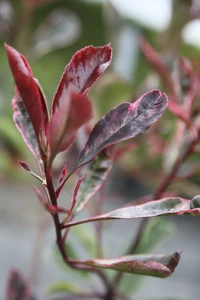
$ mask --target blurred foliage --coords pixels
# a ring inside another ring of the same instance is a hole
[[[196,66],[197,58],[200,53],[199,49],[185,44],[181,37],[181,31],[185,24],[195,18],[190,12],[192,1],[174,1],[171,22],[168,28],[163,33],[140,25],[133,19],[125,18],[111,1],[104,2],[73,0],[44,0],[40,1],[10,0],[3,0],[0,5],[0,21],[1,25],[0,39],[15,47],[29,59],[35,77],[39,79],[50,102],[54,94],[64,68],[74,53],[79,49],[90,44],[97,46],[111,42],[113,50],[113,64],[92,90],[90,96],[93,101],[95,113],[95,121],[111,108],[124,101],[133,101],[144,92],[150,89],[157,88],[165,89],[157,74],[152,68],[139,50],[139,36],[144,36],[149,42],[163,57],[171,72],[179,54],[189,57]],[[0,74],[0,149],[3,159],[0,163],[0,172],[5,175],[10,173],[14,160],[28,154],[15,128],[10,123],[12,112],[10,101],[13,95],[13,84],[4,51],[3,43],[0,43],[0,61],[1,65]],[[141,177],[144,165],[147,175],[154,167],[154,172],[159,171],[162,163],[162,158],[154,153],[152,136],[159,133],[161,137],[160,143],[164,143],[166,139],[170,137],[176,125],[175,119],[168,112],[150,132],[143,136],[136,138],[137,147],[119,162],[124,171],[136,170],[140,169]],[[155,183],[152,177],[150,185]],[[122,51],[124,58],[119,58]],[[128,39],[129,47],[127,45],[125,38]]]
[[[89,95],[93,102],[96,121],[111,108],[124,101],[135,101],[142,93],[155,88],[161,88],[166,92],[166,88],[157,73],[144,57],[139,48],[139,37],[144,36],[155,50],[159,53],[173,75],[178,56],[184,56],[191,60],[199,74],[199,65],[200,49],[184,43],[181,36],[181,31],[186,24],[196,17],[191,14],[192,1],[177,0],[173,2],[172,18],[168,28],[162,32],[143,27],[133,20],[127,19],[120,14],[112,4],[112,1],[105,1],[105,4],[76,0],[42,0],[38,1],[30,0],[2,0],[0,4],[0,102],[0,176],[6,176],[24,179],[20,169],[16,163],[17,159],[30,157],[22,140],[12,122],[11,100],[13,96],[13,82],[4,52],[3,41],[11,45],[24,54],[29,60],[35,76],[40,82],[50,102],[54,94],[64,68],[74,53],[81,48],[91,44],[95,46],[103,45],[110,42],[113,49],[113,63],[107,72],[96,84]],[[119,160],[118,167],[130,176],[147,183],[154,188],[165,169],[164,160],[160,153],[164,153],[177,126],[176,119],[169,110],[145,135],[140,136],[135,139],[136,147]],[[144,233],[144,238],[139,246],[138,252],[146,253],[171,231],[170,226],[159,219],[149,224]],[[183,184],[173,183],[173,189],[185,195],[197,194],[199,182],[200,168],[193,169],[197,164],[199,154],[192,156],[182,167],[181,171],[190,169],[194,170],[190,179],[185,180]],[[95,251],[95,243],[90,231],[82,231],[80,227],[75,233],[79,241],[91,257]],[[122,283],[122,290],[134,290],[139,282],[135,279],[135,284],[132,284],[133,276],[126,275]],[[74,289],[73,285],[65,283],[60,283],[48,291],[67,290]],[[63,263],[59,253],[56,249],[53,254],[58,264],[63,267]],[[68,251],[73,256],[75,255],[73,246],[68,244]],[[66,267],[67,272],[80,275]],[[127,39],[125,44],[123,38],[124,32]],[[178,150],[171,147],[170,152]],[[122,51],[123,57],[119,57]],[[199,110],[199,105],[195,108]]]

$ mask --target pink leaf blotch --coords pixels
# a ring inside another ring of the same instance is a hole
[[[112,59],[112,50],[109,44],[102,47],[98,47],[88,46],[82,49],[75,53],[70,62],[70,63],[66,66],[59,85],[53,100],[52,109],[53,114],[58,108],[62,106],[62,102],[65,100],[69,93],[74,92],[83,94],[87,95],[93,85],[99,77],[100,77],[110,64]]]
[[[48,118],[48,114],[45,100],[41,91],[33,76],[31,69],[29,65],[24,56],[17,51],[12,47],[5,44],[5,47],[8,59],[13,76],[16,83],[17,88],[22,98],[27,111],[38,139],[42,129],[46,128]]]
[[[162,255],[156,254],[158,255],[130,255],[116,258],[112,259],[95,259],[86,261],[82,261],[83,264],[88,265],[94,267],[115,270],[127,273],[137,274],[157,277],[161,278],[165,278],[170,276],[174,271],[180,259],[180,252],[178,251],[170,255]]]
[[[200,214],[200,207],[193,208],[191,200],[178,197],[165,198],[158,200],[148,202],[140,205],[130,206],[125,207],[114,210],[101,215],[96,216],[81,220],[68,223],[64,227],[68,227],[86,223],[98,221],[118,219],[127,219],[144,218],[161,216],[172,215],[177,215],[190,214],[196,216]]]
[[[71,174],[78,168],[88,163],[94,159],[103,149],[118,142],[132,138],[144,132],[155,122],[159,119],[166,108],[168,103],[168,99],[165,93],[158,90],[153,90],[142,95],[136,102],[132,103],[125,102],[112,109],[100,119],[93,129],[85,146],[82,150],[74,166],[59,185],[56,191],[59,191],[62,187]]]
[[[112,109],[103,117],[99,121],[95,126],[84,148],[81,152],[77,161],[75,165],[75,169],[89,162],[101,151],[106,147],[121,141],[129,139],[134,137],[144,132],[155,122],[156,122],[165,110],[167,106],[167,96],[162,92],[158,90],[154,90],[145,94],[134,103],[123,103],[116,107]]]
[[[68,103],[59,108],[53,115],[48,126],[47,134],[52,152],[58,153],[67,149],[73,142],[76,136],[78,129],[92,118],[93,115],[91,102],[86,96],[81,94],[71,93],[67,99]]]

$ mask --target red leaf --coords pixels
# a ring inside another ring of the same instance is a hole
[[[45,100],[43,94],[38,85],[38,84],[34,78],[30,67],[24,56],[18,52],[13,48],[5,44],[5,47],[8,59],[13,76],[20,94],[22,98],[27,111],[31,121],[37,137],[38,139],[40,133],[42,129],[46,128],[48,119],[48,113]]]
[[[22,161],[18,161],[18,162],[22,168],[28,172],[29,174],[31,171],[31,170],[27,163],[26,163]]]
[[[78,192],[83,180],[84,180],[87,175],[88,174],[86,174],[82,176],[78,181],[75,187],[72,200],[71,202],[71,206],[70,211],[72,211],[77,201],[77,196]]]
[[[35,299],[31,293],[27,284],[23,277],[21,275],[17,270],[14,269],[10,271],[7,287],[6,300],[33,300]]]
[[[87,97],[81,94],[71,93],[67,98],[65,102],[61,106],[53,115],[49,123],[47,133],[53,157],[59,152],[66,150],[73,142],[76,136],[76,134],[79,128],[80,127],[91,119],[92,115],[92,107],[91,103]]]
[[[43,196],[40,190],[38,189],[34,186],[33,187],[33,188],[41,204],[45,209],[47,211],[52,214],[56,214],[60,213],[69,214],[69,210],[61,207],[56,206],[47,202],[46,200]]]
[[[15,90],[15,94],[13,100],[12,98],[13,118],[14,122],[26,145],[35,157],[38,162],[40,161],[40,155],[37,138],[33,127],[29,116],[24,104],[18,91],[17,86],[13,89]]]
[[[81,93],[87,95],[92,86],[96,81],[102,74],[111,63],[112,55],[112,51],[109,45],[102,47],[97,47],[89,46],[82,49],[77,52],[72,58],[69,64],[66,66],[59,85],[54,98],[52,108],[53,114],[59,108],[71,92]]]
[[[67,170],[67,166],[65,165],[61,172],[58,182],[59,184],[67,174],[68,173]]]

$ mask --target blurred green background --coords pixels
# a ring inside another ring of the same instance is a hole
[[[13,0],[9,1],[3,0],[0,3],[0,130],[0,176],[27,180],[16,164],[17,159],[31,160],[32,159],[13,123],[12,118],[11,100],[13,96],[13,81],[4,52],[3,42],[10,44],[26,56],[33,70],[34,76],[39,79],[50,105],[65,66],[75,52],[81,48],[91,44],[98,46],[110,43],[113,49],[113,62],[110,68],[95,85],[89,95],[92,100],[95,113],[94,123],[111,108],[124,101],[135,101],[142,93],[155,88],[161,88],[167,92],[159,77],[146,60],[140,51],[139,42],[141,36],[145,37],[153,47],[157,50],[172,72],[178,56],[184,55],[191,59],[196,66],[198,66],[197,59],[199,55],[198,40],[191,40],[191,33],[188,28],[196,21],[198,21],[199,11],[198,1],[165,0],[152,2],[147,0],[133,1],[112,0],[108,1],[54,0]],[[161,158],[157,153],[153,153],[155,147],[149,147],[153,141],[143,136],[136,138],[137,147],[123,159],[121,166],[126,173],[134,167],[143,176],[142,170],[148,161],[148,165],[145,169],[147,179],[149,171],[157,166],[159,171],[161,163]],[[172,134],[175,124],[172,115],[168,112],[157,127],[164,139]],[[148,159],[151,154],[151,163]],[[197,32],[199,24],[196,24]]]
[[[27,181],[33,182],[19,167],[16,163],[17,159],[27,161],[34,168],[35,163],[13,123],[12,116],[11,100],[13,96],[13,81],[4,50],[3,42],[8,43],[26,56],[33,70],[34,75],[40,82],[50,105],[65,66],[76,51],[88,45],[100,46],[110,43],[113,50],[113,62],[107,71],[97,82],[89,94],[93,104],[95,114],[94,123],[111,108],[124,101],[134,101],[145,92],[157,88],[168,92],[158,74],[149,64],[139,48],[140,37],[144,37],[159,54],[172,74],[176,71],[176,65],[178,56],[184,56],[191,60],[195,69],[199,72],[200,43],[199,26],[200,7],[199,1],[181,0],[161,0],[157,1],[145,0],[132,1],[128,0],[89,0],[0,0],[0,159],[0,177],[2,184],[0,195],[2,204],[5,199],[11,199],[6,208],[2,205],[2,223],[8,224],[2,230],[3,234],[9,236],[5,243],[2,238],[2,245],[6,245],[4,250],[6,254],[8,245],[12,251],[7,253],[8,259],[4,276],[7,277],[7,267],[14,259],[12,249],[13,241],[12,228],[16,226],[16,243],[23,231],[24,240],[19,243],[21,247],[16,253],[16,261],[23,258],[19,254],[24,253],[22,268],[27,272],[25,265],[30,260],[27,253],[35,255],[31,252],[32,244],[27,245],[29,235],[35,237],[28,232],[30,223],[34,214],[34,229],[43,216],[40,211],[41,207],[30,208],[27,199],[29,195],[30,186],[24,188],[20,183]],[[114,205],[118,205],[118,191],[127,201],[147,193],[156,187],[163,173],[167,172],[179,153],[179,145],[171,144],[171,139],[177,125],[177,120],[168,110],[159,121],[146,133],[134,139],[134,148],[119,160],[114,177],[109,186],[110,191],[114,194]],[[181,184],[176,183],[173,187],[176,191],[187,197],[199,193],[199,179],[200,171],[197,153],[184,165],[185,171],[195,167],[192,180],[187,179]],[[148,243],[149,247],[168,234],[171,230],[170,225],[159,220],[151,224],[146,235],[153,238]],[[107,239],[114,249],[117,224],[112,233],[108,234]],[[124,290],[131,290],[135,288],[130,275],[123,286]],[[16,221],[16,225],[12,213],[4,214],[11,209],[16,209],[22,221]],[[91,242],[91,238],[84,229],[79,235],[84,241],[84,233],[87,247]],[[49,269],[52,261],[45,252],[43,259]],[[186,223],[182,221],[181,226],[190,236],[186,218]],[[177,288],[172,277],[171,286],[172,295]],[[10,183],[18,179],[19,187],[11,187]],[[195,259],[198,255],[198,244],[192,253]],[[54,278],[48,268],[49,282],[53,282]],[[158,284],[156,279],[149,284],[156,289]],[[198,283],[191,288],[197,296]],[[188,265],[196,267],[196,261],[189,260]],[[185,235],[182,231],[182,246],[185,247]],[[118,231],[126,231],[127,227],[122,227],[118,225]],[[15,196],[25,193],[20,202]],[[193,276],[189,274],[184,280],[189,282]],[[24,229],[23,216],[27,218],[25,223],[28,229]],[[199,273],[194,272],[193,277],[198,279]],[[171,244],[176,245],[176,237]],[[181,295],[186,295],[183,288]],[[144,183],[147,189],[142,189]],[[144,242],[143,248],[148,248]],[[31,193],[30,198],[35,198]],[[164,283],[159,286],[164,287]]]

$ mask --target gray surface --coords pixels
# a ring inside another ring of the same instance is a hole
[[[71,272],[67,272],[59,269],[52,259],[51,251],[55,240],[54,230],[51,220],[46,213],[42,212],[41,206],[38,202],[30,185],[19,185],[3,181],[0,184],[0,247],[1,251],[0,260],[0,299],[5,299],[4,295],[5,291],[6,279],[8,272],[11,267],[16,267],[27,277],[32,277],[32,287],[37,295],[43,295],[48,285],[56,281],[71,279],[73,276]],[[183,251],[180,263],[175,272],[170,278],[166,279],[146,278],[143,286],[132,299],[136,300],[140,300],[144,299],[149,300],[163,299],[167,300],[172,299],[194,300],[199,299],[200,287],[199,281],[200,275],[200,259],[199,255],[200,243],[199,232],[200,218],[188,217],[182,217],[170,218],[176,225],[176,233],[165,241],[155,249],[155,253],[163,252],[167,253],[171,253],[175,250],[182,249]],[[114,256],[119,254],[119,249],[130,240],[140,221],[131,220],[129,221],[115,221],[109,224],[104,239],[106,245],[112,245],[108,254]],[[86,283],[80,278],[75,278],[76,284],[86,286]],[[39,255],[33,261],[34,253],[34,247],[40,249]],[[95,279],[90,285],[101,288],[97,279]],[[120,206],[120,202],[113,199],[115,207]],[[40,243],[35,245],[38,235],[39,233]],[[44,226],[44,232],[41,231],[41,226]],[[114,205],[109,204],[108,210]],[[37,229],[40,223],[40,230]]]

